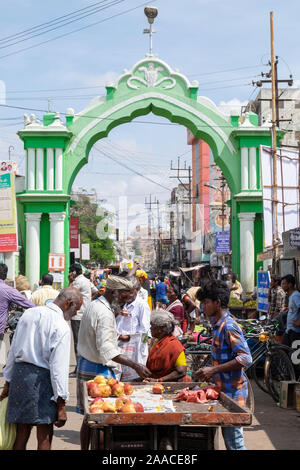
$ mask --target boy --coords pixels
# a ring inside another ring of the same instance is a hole
[[[247,383],[243,374],[243,368],[252,362],[250,351],[240,328],[229,312],[227,308],[230,296],[230,289],[224,281],[211,280],[207,283],[199,293],[198,297],[202,302],[203,309],[212,324],[213,334],[212,352],[213,366],[201,368],[196,372],[196,376],[202,381],[209,381],[213,380],[220,388],[223,392],[236,401],[242,406],[245,406],[247,395]],[[221,429],[227,450],[245,450],[243,431],[241,427],[229,427]]]

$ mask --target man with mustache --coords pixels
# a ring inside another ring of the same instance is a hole
[[[119,365],[123,365],[133,368],[142,379],[150,376],[151,372],[142,364],[137,363],[122,354],[122,350],[118,346],[118,336],[115,317],[121,312],[122,308],[130,297],[133,292],[133,285],[131,281],[123,277],[112,275],[107,278],[105,293],[99,298],[93,301],[82,318],[79,331],[78,346],[77,387],[77,406],[76,411],[81,414],[84,414],[84,392],[85,382],[92,379],[98,375],[116,378],[115,371]],[[83,421],[80,433],[81,447],[82,450],[88,450],[90,438],[90,429],[87,424]]]

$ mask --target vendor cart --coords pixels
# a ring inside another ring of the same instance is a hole
[[[171,383],[164,383],[165,392],[160,399],[171,400],[174,405],[175,411],[169,412],[103,413],[90,413],[87,392],[85,398],[85,422],[92,429],[91,449],[119,450],[126,449],[156,450],[160,449],[179,450],[183,449],[212,450],[217,448],[217,431],[222,427],[233,426],[244,427],[252,424],[252,414],[247,408],[243,408],[225,394],[221,392],[218,400],[202,404],[182,401],[178,402],[173,401],[181,390],[185,388],[191,389],[195,386],[199,386],[199,382],[193,383]],[[142,393],[149,384],[141,384],[133,383],[134,389]]]

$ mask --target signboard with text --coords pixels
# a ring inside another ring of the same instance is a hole
[[[216,232],[216,250],[215,248],[216,253],[223,253],[225,254],[230,252],[230,233],[229,231],[223,232]]]
[[[65,267],[65,254],[55,254],[49,253],[48,264],[48,270],[57,272],[64,271]]]
[[[263,312],[268,312],[268,308],[269,304],[268,299],[268,292],[270,284],[270,275],[269,271],[258,271],[257,274],[257,310]]]
[[[74,216],[70,217],[70,248],[73,249],[78,249],[79,247],[79,217],[72,217]]]
[[[18,251],[17,230],[17,219],[16,202],[14,182],[14,174],[7,173],[3,174],[0,174],[0,252],[14,252]]]

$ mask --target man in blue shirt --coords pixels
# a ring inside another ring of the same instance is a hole
[[[168,287],[165,282],[158,280],[158,282],[156,285],[156,302],[159,302],[163,304],[167,304],[169,302],[166,296],[166,292]]]
[[[294,275],[287,275],[282,278],[281,285],[283,289],[288,295],[289,298],[288,303],[288,309],[286,329],[282,339],[282,344],[289,346],[292,346],[293,342],[300,339],[300,292],[296,288],[296,281]]]

